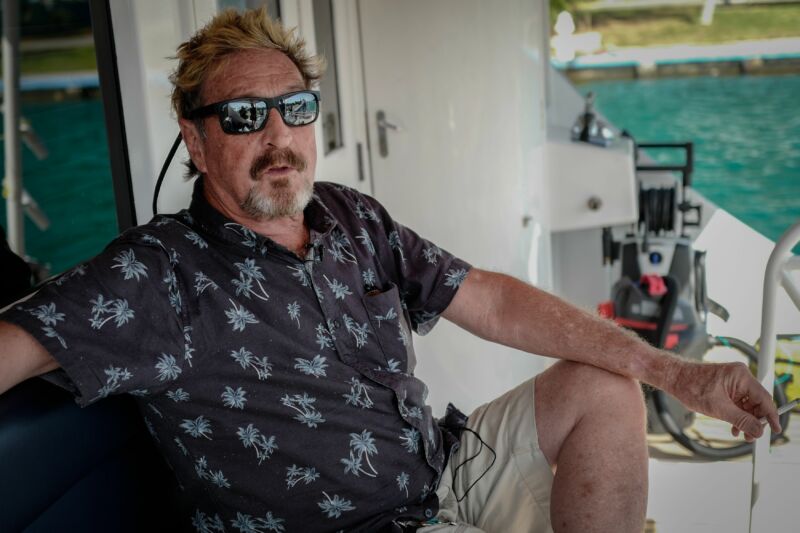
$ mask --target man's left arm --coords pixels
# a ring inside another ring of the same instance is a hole
[[[528,352],[592,365],[649,384],[674,396],[690,409],[727,421],[750,439],[762,435],[763,429],[758,417],[767,416],[773,431],[780,431],[777,413],[769,394],[752,375],[744,363],[708,364],[687,360],[651,346],[609,320],[592,315],[548,293],[507,275],[472,268],[442,316],[468,331],[484,339]],[[743,398],[750,398],[744,409],[740,407]]]

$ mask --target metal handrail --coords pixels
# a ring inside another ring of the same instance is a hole
[[[761,344],[759,353],[757,378],[767,391],[772,392],[775,370],[776,329],[775,320],[778,286],[783,287],[795,305],[800,311],[800,290],[789,275],[791,271],[800,270],[800,256],[794,256],[791,251],[794,246],[800,242],[800,221],[789,228],[778,241],[768,261],[766,269],[763,295],[761,333]],[[760,486],[763,477],[764,461],[769,453],[771,429],[766,425],[764,433],[755,443],[753,458],[749,532],[763,531],[768,519],[767,512],[759,498]]]

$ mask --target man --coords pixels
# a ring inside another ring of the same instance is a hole
[[[705,365],[687,362],[654,349],[614,326],[510,277],[473,268],[392,220],[376,200],[348,188],[314,181],[316,150],[313,125],[319,113],[317,94],[309,89],[320,74],[319,64],[293,35],[268,19],[263,11],[223,12],[179,49],[173,103],[190,157],[190,173],[199,175],[190,208],[126,232],[97,257],[64,275],[6,313],[1,324],[0,392],[29,377],[41,375],[72,390],[82,405],[121,392],[136,395],[149,428],[192,505],[187,520],[199,531],[376,531],[391,527],[440,531],[642,531],[648,484],[645,415],[638,379],[679,397],[689,407],[727,420],[751,439],[763,431],[757,417],[766,416],[775,431],[780,428],[769,396],[742,365]],[[453,411],[440,428],[424,402],[427,390],[413,374],[415,358],[409,332],[427,333],[441,316],[484,338],[531,352],[567,359],[471,414],[466,424]],[[239,129],[227,118],[247,107],[256,119],[252,132]]]

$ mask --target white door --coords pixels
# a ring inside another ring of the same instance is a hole
[[[510,0],[498,3],[481,0],[361,0],[359,4],[370,151],[375,195],[397,220],[476,266],[527,278],[534,229],[528,217],[536,210],[545,130],[544,110],[547,27],[545,2]],[[419,373],[431,388],[430,402],[438,413],[449,400],[468,410],[542,369],[542,360],[481,341],[442,322],[430,337],[418,338]]]
[[[357,10],[355,0],[284,0],[281,4],[281,20],[289,27],[298,27],[310,50],[324,55],[328,66],[319,88],[321,95],[321,114],[316,125],[318,156],[316,180],[321,181],[333,181],[370,193],[371,183],[368,163],[367,144]]]

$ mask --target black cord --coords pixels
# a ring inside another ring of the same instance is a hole
[[[180,132],[176,138],[164,163],[161,170],[156,183],[152,203],[152,210],[154,216],[158,214],[157,205],[157,201],[161,186],[167,170],[173,158],[182,139]]]
[[[473,456],[465,460],[453,470],[453,477],[452,484],[453,492],[456,497],[457,502],[461,502],[468,494],[481,478],[485,476],[495,463],[497,455],[494,449],[483,441],[479,434],[471,429],[464,426],[463,430],[468,431],[477,437],[481,444],[480,448],[478,450]],[[469,486],[464,495],[460,497],[456,494],[455,485],[456,477],[458,469],[466,465],[470,461],[478,457],[482,451],[482,450],[485,445],[493,455],[493,458],[491,463],[481,475]]]

